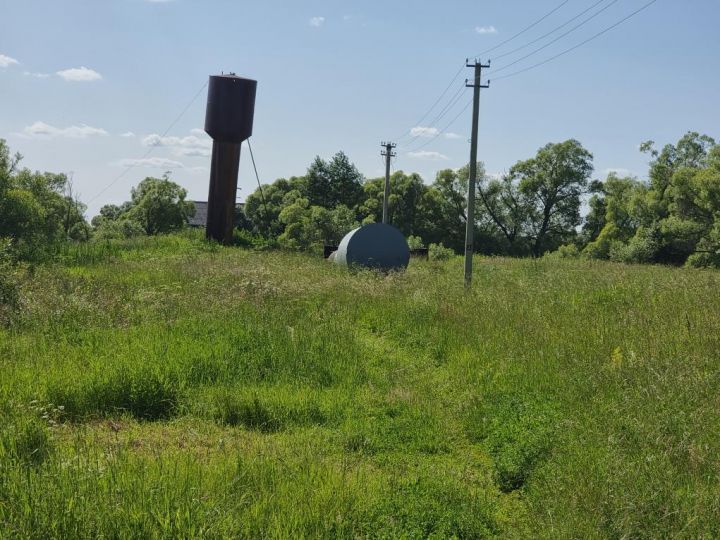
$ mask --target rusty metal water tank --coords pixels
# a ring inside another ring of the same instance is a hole
[[[235,74],[209,76],[208,94],[205,123],[205,132],[216,141],[239,144],[246,140],[252,135],[257,85],[257,81],[236,76]]]
[[[374,223],[356,229],[347,234],[341,242],[335,257],[335,263],[352,268],[357,267],[385,271],[402,270],[408,267],[410,255],[409,249],[406,239],[400,231],[391,225],[379,223]]]

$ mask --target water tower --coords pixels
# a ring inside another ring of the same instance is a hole
[[[232,242],[241,144],[252,135],[257,81],[240,77],[231,74],[210,76],[209,80],[205,127],[205,131],[213,140],[206,231],[206,237],[228,245]]]

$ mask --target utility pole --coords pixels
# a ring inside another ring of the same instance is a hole
[[[380,154],[386,158],[386,168],[384,192],[382,223],[387,225],[388,221],[388,211],[390,191],[390,182],[391,160],[397,154],[392,150],[398,146],[394,143],[388,142],[382,142],[381,145],[384,149]]]
[[[466,221],[465,264],[464,274],[465,286],[468,290],[472,283],[474,242],[474,228],[475,198],[477,182],[477,157],[480,95],[480,89],[489,87],[489,80],[487,85],[483,85],[481,80],[482,74],[482,69],[490,68],[490,62],[486,65],[476,59],[474,63],[466,62],[466,67],[474,67],[474,77],[472,85],[466,79],[466,87],[474,88],[473,105],[473,110],[469,172]]]

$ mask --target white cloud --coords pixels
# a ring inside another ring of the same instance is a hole
[[[131,131],[130,131],[120,134],[120,137],[127,138],[133,138],[137,135]]]
[[[89,82],[103,79],[102,76],[98,72],[86,67],[82,66],[79,68],[74,68],[58,71],[57,74],[66,81],[79,82]]]
[[[40,79],[45,79],[50,77],[52,75],[45,73],[37,73],[25,71],[23,74],[25,76],[29,76]]]
[[[18,65],[20,62],[15,59],[0,53],[0,68],[4,68],[8,67],[12,65]]]
[[[151,134],[142,139],[142,145],[150,147],[162,147],[169,148],[176,156],[199,157],[207,157],[211,155],[212,142],[210,138],[206,136],[202,139],[194,135],[183,137],[170,136],[164,137],[157,134]]]
[[[437,128],[432,127],[428,127],[416,126],[418,127],[413,127],[410,131],[411,136],[416,137],[425,137],[429,138],[438,135],[439,131]]]
[[[491,26],[478,26],[475,28],[475,32],[481,35],[497,34],[499,32],[498,31],[494,26],[490,25]]]
[[[444,134],[444,138],[448,139],[453,140],[461,139],[462,137],[461,135],[451,132],[449,132]]]
[[[309,20],[309,24],[314,27],[319,27],[323,25],[325,21],[325,17],[319,16],[315,16],[317,17],[313,17]]]
[[[23,135],[32,138],[40,138],[44,139],[60,137],[65,138],[71,138],[80,139],[92,136],[105,136],[109,134],[106,130],[82,124],[78,126],[71,126],[64,128],[55,127],[40,121],[38,121],[33,124],[24,128]]]
[[[406,155],[413,158],[431,161],[442,161],[450,159],[443,154],[435,151],[417,151],[415,152],[410,152]]]
[[[202,137],[208,137],[208,136],[204,129],[200,128],[194,128],[190,130],[190,134],[196,135]]]
[[[180,162],[169,159],[157,157],[151,157],[153,158],[131,159],[124,159],[117,162],[114,165],[121,167],[139,167],[169,169],[181,169],[186,167]]]

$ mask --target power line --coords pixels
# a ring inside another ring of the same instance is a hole
[[[477,55],[479,57],[499,48],[515,39],[536,26],[545,20],[567,4],[571,0],[565,0],[550,11],[519,32],[495,46]],[[415,124],[415,126],[420,126],[425,119],[431,114],[446,95],[466,67],[463,63],[454,75],[447,86],[440,95],[425,112]],[[406,139],[410,134],[412,127],[394,139],[400,141]]]
[[[608,0],[600,0],[574,17],[547,33],[539,37],[534,40],[503,54],[498,55],[494,57],[494,61],[511,55],[540,41],[566,26],[580,17],[589,11]]]
[[[565,37],[579,28],[591,21],[619,1],[620,0],[612,0],[610,3],[569,30],[553,40],[518,59],[495,70],[494,73],[498,73],[505,70],[514,65],[536,54]]]
[[[139,162],[145,160],[155,150],[156,146],[151,146],[145,154],[138,160],[137,160],[130,165],[92,198],[88,202],[88,204],[93,202],[103,194],[111,187],[120,180],[132,170],[137,167]],[[161,137],[165,137],[176,125],[190,108],[208,85],[206,81],[185,107],[162,134]]]
[[[438,123],[447,115],[460,100],[464,94],[465,84],[463,83],[456,94],[451,99],[445,107],[428,126],[430,128],[436,128]],[[420,139],[416,138],[416,139],[409,143],[409,146],[414,146]]]
[[[431,138],[429,139],[423,144],[415,148],[409,149],[409,151],[417,151],[427,146],[434,141],[448,130],[459,119],[461,115],[465,113],[470,106],[473,104],[472,98],[463,108],[447,125]]]
[[[450,82],[434,103],[431,106],[415,124],[415,126],[420,126],[422,123],[431,113],[451,88],[463,71],[466,66],[461,66],[459,70],[455,74],[452,78]],[[399,140],[406,138],[411,132],[412,127],[394,139]]]
[[[474,55],[478,57],[486,55],[491,52],[499,48],[512,41],[526,32],[530,30],[545,20],[560,9],[571,0],[565,0],[555,8],[522,30],[499,44],[476,55]]]
[[[500,80],[512,77],[531,70],[546,64],[571,52],[594,40],[617,27],[641,12],[648,8],[653,4],[657,2],[657,0],[652,0],[616,23],[608,27],[580,43],[572,47],[565,50],[560,53],[545,60],[520,70],[492,79],[495,80]]]

